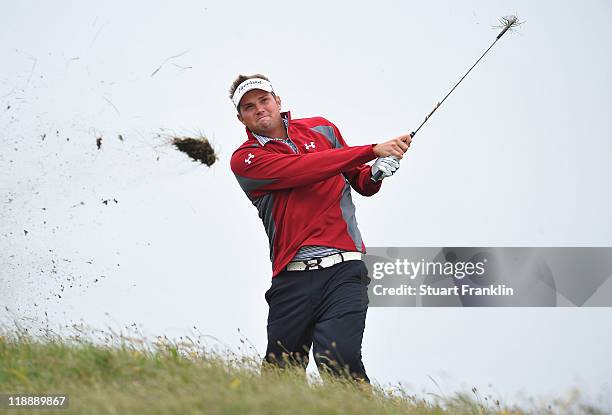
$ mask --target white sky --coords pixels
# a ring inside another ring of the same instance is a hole
[[[229,170],[229,156],[245,137],[226,93],[237,73],[267,73],[294,118],[322,115],[338,125],[350,145],[382,141],[412,130],[496,36],[498,17],[515,13],[526,21],[517,34],[506,35],[419,133],[397,176],[386,181],[381,192],[370,200],[354,195],[361,232],[368,246],[610,246],[612,201],[611,132],[611,3],[604,1],[482,2],[254,2],[238,6],[222,2],[13,2],[5,4],[0,19],[0,183],[1,187],[0,302],[21,318],[40,319],[46,310],[52,325],[81,320],[98,327],[136,323],[152,334],[184,335],[193,325],[233,347],[240,346],[238,328],[264,354],[267,307],[263,296],[271,281],[267,239],[259,219]],[[382,383],[402,381],[417,390],[438,391],[426,375],[434,376],[446,392],[474,386],[510,401],[522,390],[527,395],[561,394],[573,385],[594,397],[612,386],[612,309],[454,309],[370,308],[362,351],[369,376]],[[162,128],[182,132],[201,130],[212,138],[221,158],[211,169],[192,164],[156,136]],[[97,136],[104,137],[101,151],[94,144]],[[169,57],[185,53],[166,62],[154,76],[150,75]]]

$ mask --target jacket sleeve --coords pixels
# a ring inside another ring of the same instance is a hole
[[[366,164],[360,164],[342,172],[349,182],[352,188],[360,194],[364,196],[371,196],[377,193],[381,189],[382,180],[374,183],[371,179],[371,166]],[[338,128],[332,123],[330,123],[338,140],[339,145],[343,148],[347,146]]]
[[[247,147],[238,149],[231,157],[231,168],[244,191],[250,196],[257,196],[258,193],[293,188],[308,185],[348,171],[376,157],[372,145],[368,145],[325,150],[313,153],[301,154],[274,153],[265,150],[260,147]]]
[[[371,196],[377,193],[381,189],[382,180],[374,183],[371,179],[371,165],[363,164],[348,171],[345,171],[344,174],[353,189],[363,196]]]

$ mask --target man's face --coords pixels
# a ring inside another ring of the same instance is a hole
[[[238,119],[250,130],[256,133],[264,135],[275,130],[282,125],[282,119],[280,114],[281,104],[280,97],[272,95],[271,93],[256,89],[246,93],[241,99],[239,107]]]

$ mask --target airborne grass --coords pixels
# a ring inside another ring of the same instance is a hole
[[[68,409],[42,410],[26,410],[4,409],[5,413],[102,414],[351,414],[522,414],[526,412],[517,408],[504,408],[494,401],[483,401],[476,393],[472,396],[458,394],[452,397],[437,398],[434,402],[417,397],[400,388],[367,387],[363,385],[336,380],[323,375],[323,382],[308,382],[303,372],[289,370],[281,371],[275,369],[261,370],[260,358],[206,351],[198,342],[187,337],[179,341],[171,341],[165,337],[158,337],[153,341],[106,332],[102,339],[81,333],[67,337],[46,332],[43,336],[33,336],[23,329],[9,330],[0,327],[0,393],[65,394],[70,398]],[[550,408],[528,413],[562,413]],[[579,413],[600,413],[591,408],[583,408]]]

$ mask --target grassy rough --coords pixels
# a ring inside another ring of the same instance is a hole
[[[223,356],[205,351],[193,341],[173,342],[164,337],[149,345],[142,341],[121,336],[108,344],[102,344],[80,336],[68,338],[52,335],[36,338],[26,333],[7,332],[0,329],[0,393],[60,393],[69,395],[69,408],[65,410],[36,410],[35,413],[90,414],[278,414],[424,414],[522,414],[526,412],[516,408],[503,408],[493,403],[483,403],[479,398],[460,394],[434,403],[425,401],[398,388],[393,390],[336,380],[324,376],[324,383],[309,383],[302,372],[290,370],[280,371],[276,369],[261,370],[259,358],[235,355]],[[11,410],[5,412],[11,414],[32,413],[32,410]],[[556,413],[552,409],[536,413]]]

